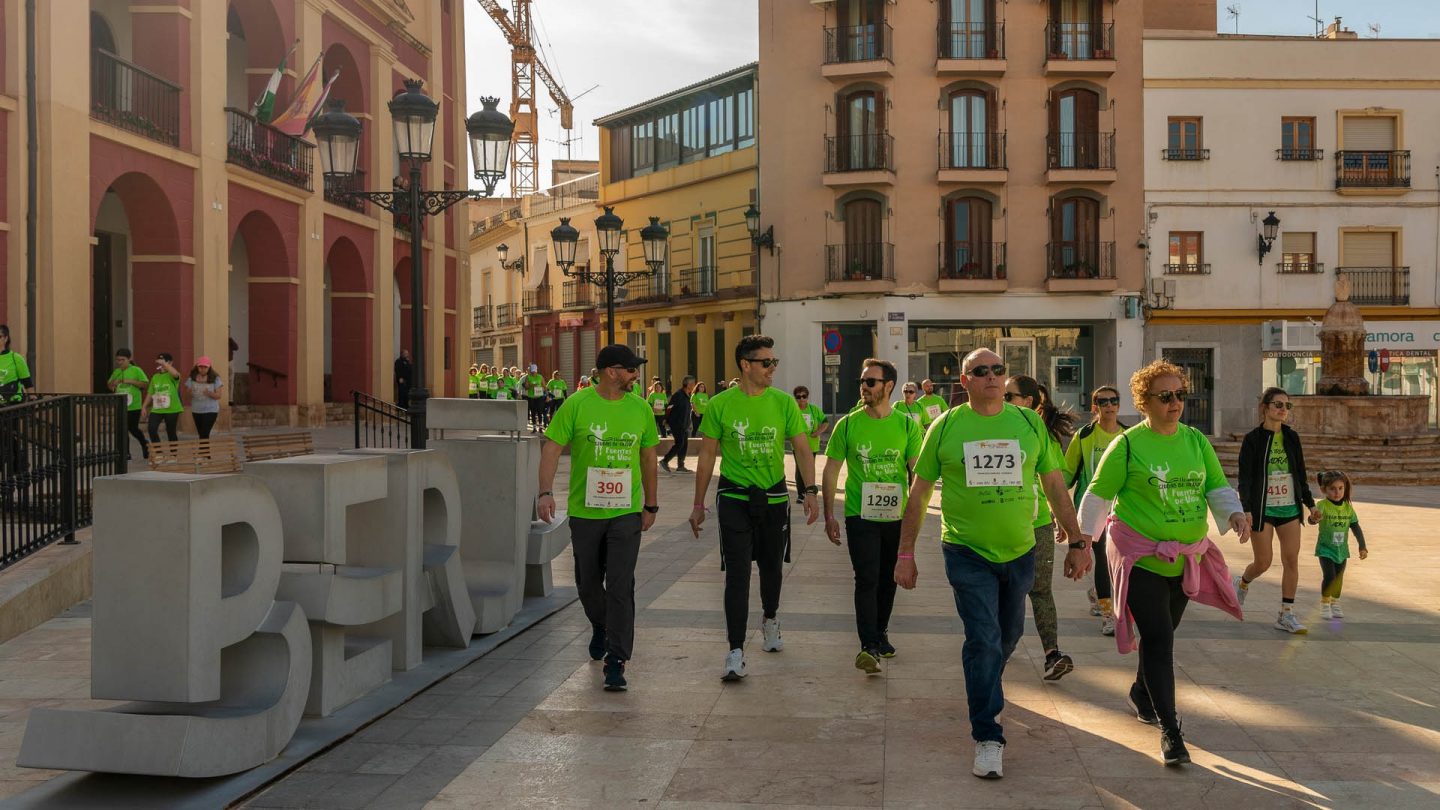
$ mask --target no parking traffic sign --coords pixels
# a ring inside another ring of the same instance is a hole
[[[824,349],[827,354],[836,354],[840,352],[842,341],[841,336],[839,331],[835,329],[828,329],[823,332],[822,338],[822,342]]]

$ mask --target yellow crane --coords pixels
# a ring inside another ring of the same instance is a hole
[[[531,0],[512,0],[513,15],[499,4],[498,0],[476,0],[502,31],[512,50],[512,98],[509,114],[515,125],[512,141],[510,174],[512,195],[517,196],[538,191],[539,137],[535,98],[535,84],[537,75],[560,110],[561,127],[569,131],[573,125],[573,104],[563,88],[540,58],[535,44],[531,12]]]

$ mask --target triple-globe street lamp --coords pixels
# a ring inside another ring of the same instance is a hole
[[[614,257],[621,249],[623,221],[610,206],[605,206],[602,214],[595,221],[600,251],[605,261],[604,273],[593,273],[589,269],[573,270],[579,237],[579,231],[569,224],[570,218],[562,217],[558,226],[551,231],[554,258],[566,277],[577,278],[583,283],[589,283],[606,290],[607,345],[615,344],[615,291],[617,287],[625,287],[633,280],[652,278],[664,268],[668,251],[669,232],[656,217],[649,217],[649,224],[640,230],[640,235],[643,242],[646,270],[615,272]]]
[[[422,244],[422,218],[436,216],[462,200],[491,197],[499,180],[505,176],[515,124],[497,109],[499,98],[481,98],[483,109],[468,117],[466,125],[476,177],[484,189],[424,191],[421,164],[431,161],[434,131],[439,104],[423,92],[420,80],[405,80],[405,90],[389,102],[397,155],[409,164],[409,185],[384,191],[347,190],[355,175],[362,125],[355,117],[345,112],[343,100],[332,100],[311,125],[318,142],[321,169],[333,197],[364,199],[395,215],[408,216],[411,241],[412,370],[415,384],[410,388],[408,407],[411,423],[411,447],[423,450],[427,443],[426,404],[429,394],[425,386],[424,270]]]

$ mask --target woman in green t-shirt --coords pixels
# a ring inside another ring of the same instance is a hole
[[[31,385],[31,374],[24,356],[11,350],[11,339],[8,325],[0,323],[0,404],[23,401],[25,387]]]
[[[179,392],[181,373],[173,364],[173,356],[166,352],[160,352],[155,360],[155,373],[151,380],[141,407],[142,418],[148,410],[147,426],[150,442],[159,441],[159,426],[164,423],[167,439],[172,442],[178,440],[177,430],[179,417],[184,409]]]
[[[648,394],[645,398],[649,404],[655,421],[658,435],[663,439],[669,435],[667,426],[666,413],[668,398],[664,390],[663,384],[657,380],[652,383]]]
[[[140,427],[140,418],[145,389],[149,386],[149,376],[132,361],[133,355],[129,348],[122,347],[116,351],[115,367],[107,382],[108,390],[125,397],[126,406],[127,432],[140,443],[143,458],[149,458],[149,444],[145,434]],[[131,457],[127,450],[127,461]]]
[[[706,390],[706,384],[698,381],[691,399],[692,414],[691,437],[699,436],[700,426],[705,410],[708,406],[710,396]]]
[[[914,382],[906,382],[902,389],[902,399],[894,402],[892,406],[894,410],[913,420],[922,427],[926,426],[924,407],[918,403],[918,388]]]
[[[818,457],[822,436],[829,427],[828,417],[820,407],[811,402],[809,389],[804,385],[794,387],[792,392],[806,427],[808,442],[812,454]],[[797,504],[803,504],[806,484],[803,480],[797,465],[795,477],[797,492]]]

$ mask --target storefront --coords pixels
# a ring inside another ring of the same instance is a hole
[[[967,353],[979,347],[992,347],[998,352],[1011,375],[1030,375],[1048,387],[1055,402],[1063,409],[1078,413],[1089,411],[1089,391],[1096,383],[1096,332],[1103,330],[1114,332],[1110,324],[1040,324],[1020,326],[981,323],[962,324],[942,323],[912,323],[908,329],[909,377],[917,382],[927,378],[935,383],[937,394],[948,399],[958,387],[962,361]]]

